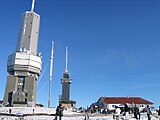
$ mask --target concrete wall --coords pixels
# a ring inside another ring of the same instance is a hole
[[[62,100],[69,101],[70,99],[70,84],[63,82],[62,87]]]
[[[40,15],[37,14],[33,12],[28,11],[22,15],[20,28],[18,40],[17,45],[16,51],[20,51],[20,49],[24,47],[24,49],[25,47],[27,51],[28,50],[33,53],[37,53],[38,39],[39,32],[40,20]]]
[[[69,72],[64,72],[63,74],[63,78],[61,79],[62,87],[62,95],[61,100],[64,101],[70,101],[70,87],[71,81]]]
[[[21,79],[17,77],[12,75],[8,75],[7,83],[5,93],[3,105],[5,106],[9,103],[7,102],[10,101],[10,106],[20,106],[18,107],[26,106],[28,102],[29,103],[33,103],[32,104],[34,107],[36,103],[36,86],[37,80],[35,76],[30,76],[24,77],[24,81],[20,80]],[[9,97],[9,93],[11,93],[10,95]],[[20,104],[21,103],[23,104]]]
[[[12,92],[17,90],[18,79],[19,78],[12,75],[8,75],[7,78],[7,80],[5,92],[3,104],[6,105],[8,104],[8,93]]]
[[[35,77],[33,76],[29,76],[25,78],[25,87],[24,88],[27,92],[28,93],[27,98],[27,102],[33,102],[34,106],[36,103],[36,85],[37,81]]]

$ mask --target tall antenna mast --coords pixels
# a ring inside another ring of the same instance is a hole
[[[32,0],[32,3],[31,12],[35,11],[34,10],[35,0]]]
[[[49,91],[48,104],[48,108],[50,108],[51,97],[52,89],[52,77],[53,65],[54,51],[54,41],[52,41],[52,47],[50,61],[50,78],[49,87]]]
[[[65,72],[68,72],[68,47],[66,47],[66,67]]]

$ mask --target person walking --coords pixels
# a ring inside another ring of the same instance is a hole
[[[115,106],[115,117],[113,117],[117,120],[119,120],[120,119],[121,111],[119,107],[117,106]]]
[[[138,109],[136,105],[135,105],[133,110],[134,114],[134,118],[137,119],[138,119],[137,112],[138,110],[136,109]]]
[[[125,102],[124,106],[125,118],[125,120],[129,120],[129,108],[127,104]]]
[[[35,110],[36,109],[33,109],[33,115]]]
[[[59,120],[61,120],[63,115],[63,113],[64,107],[63,109],[61,102],[58,107],[57,105],[55,118],[54,120],[57,120],[57,116],[59,116]]]
[[[149,105],[147,105],[147,110],[146,108],[147,112],[147,116],[148,120],[151,120],[151,115],[152,115]]]
[[[159,105],[158,116],[159,120],[160,120],[160,107]]]
[[[10,107],[9,112],[10,115],[12,111]]]
[[[137,106],[136,104],[133,111],[134,111],[134,117],[139,120],[140,120],[140,112],[138,107]]]
[[[137,107],[137,111],[138,119],[140,120],[141,115],[140,112],[139,107]]]
[[[85,119],[83,120],[89,120],[89,117],[88,110],[85,110]]]

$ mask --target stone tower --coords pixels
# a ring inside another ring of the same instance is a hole
[[[16,51],[8,57],[7,70],[8,73],[6,86],[3,103],[4,106],[35,106],[36,102],[36,86],[37,80],[41,70],[41,63],[42,65],[41,57],[40,53],[37,53],[38,41],[39,30],[40,22],[40,15],[39,15],[32,10],[34,10],[34,6],[35,0],[33,0],[32,3],[31,11],[27,11],[23,14],[22,15],[18,40],[17,43]]]
[[[75,108],[76,104],[76,101],[70,100],[70,87],[71,81],[70,74],[68,70],[68,47],[66,47],[66,68],[64,73],[63,74],[63,78],[61,79],[62,87],[62,95],[59,102],[66,108]]]

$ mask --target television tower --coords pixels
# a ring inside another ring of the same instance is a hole
[[[70,100],[70,87],[71,81],[70,74],[68,70],[68,47],[66,47],[66,66],[65,70],[63,74],[63,78],[61,79],[62,89],[62,95],[59,101],[59,103],[60,103],[66,108],[75,108],[76,104],[76,101]]]
[[[38,39],[40,22],[40,15],[34,12],[34,10],[35,0],[32,0],[32,4],[31,11],[27,11],[23,14],[22,15],[19,33],[16,50],[14,53],[8,56],[7,71],[8,73],[6,86],[4,98],[3,103],[4,106],[35,106],[36,102],[36,86],[38,78],[39,74],[40,76],[42,62],[41,58],[41,54],[37,52],[38,43]]]
[[[62,87],[62,96],[61,100],[65,101],[69,101],[70,99],[70,85],[71,83],[70,74],[68,70],[68,47],[66,47],[66,68],[64,73],[63,74],[63,78],[61,79]]]

